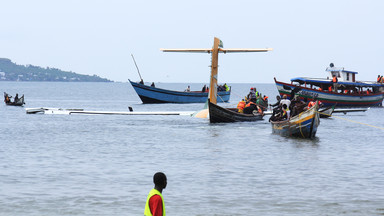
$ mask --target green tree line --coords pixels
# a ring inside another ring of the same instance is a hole
[[[91,76],[87,75],[83,75],[72,72],[63,71],[59,69],[47,67],[47,68],[31,65],[18,65],[14,63],[9,59],[5,58],[0,58],[0,81],[47,81],[70,82],[113,82],[107,79],[103,78],[96,75]]]

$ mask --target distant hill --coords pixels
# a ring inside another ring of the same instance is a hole
[[[95,75],[92,76],[77,74],[73,72],[68,72],[55,68],[43,68],[38,66],[28,65],[18,65],[14,63],[9,59],[5,58],[0,58],[0,81],[48,81],[71,82],[113,82],[109,80]]]

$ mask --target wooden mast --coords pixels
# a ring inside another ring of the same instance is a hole
[[[217,91],[218,69],[218,56],[219,52],[223,53],[234,52],[265,52],[273,50],[270,48],[260,49],[244,48],[238,49],[240,48],[235,48],[225,49],[222,47],[222,43],[220,39],[215,37],[214,39],[214,43],[213,48],[207,48],[209,49],[204,48],[200,49],[160,49],[161,51],[166,52],[183,52],[204,53],[211,53],[212,57],[211,66],[211,74],[210,79],[209,94],[208,96],[211,102],[215,104],[217,103]]]
[[[211,71],[209,93],[208,98],[209,98],[211,103],[216,104],[217,102],[217,89],[218,71],[218,55],[219,49],[220,39],[219,39],[215,37],[214,40],[214,45],[212,50],[212,54]]]

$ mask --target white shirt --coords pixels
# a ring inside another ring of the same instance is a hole
[[[291,102],[291,101],[287,99],[283,99],[280,101],[280,105],[286,104],[289,109]]]

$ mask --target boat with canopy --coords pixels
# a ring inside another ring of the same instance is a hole
[[[337,107],[361,107],[382,106],[382,102],[384,97],[384,84],[382,83],[370,81],[356,81],[355,77],[358,72],[348,71],[343,68],[335,67],[331,62],[330,66],[326,70],[329,75],[326,79],[322,78],[314,78],[300,77],[291,79],[291,83],[286,83],[275,80],[276,86],[278,91],[281,96],[286,95],[290,98],[297,94],[302,99],[306,98],[309,101],[316,99],[321,101],[324,106],[332,106],[336,104]],[[332,78],[337,76],[337,83],[334,83]]]

